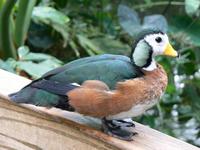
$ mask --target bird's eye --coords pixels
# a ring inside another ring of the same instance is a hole
[[[156,37],[155,41],[158,43],[162,42],[162,38],[160,37]]]

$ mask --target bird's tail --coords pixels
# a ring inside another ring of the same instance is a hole
[[[19,91],[15,93],[10,94],[9,96],[11,100],[17,103],[26,103],[35,105],[39,106],[50,107],[55,107],[71,111],[75,110],[69,105],[68,100],[67,92],[79,87],[79,86],[72,83],[63,83],[55,81],[45,80],[47,79],[41,79],[43,80],[38,80],[34,81]]]

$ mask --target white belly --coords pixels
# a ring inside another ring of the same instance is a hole
[[[147,110],[153,106],[159,101],[157,100],[150,100],[152,101],[148,101],[148,103],[142,103],[144,104],[140,103],[138,104],[133,106],[130,110],[119,113],[115,115],[112,115],[105,118],[110,119],[121,119],[130,118],[138,116],[142,114]]]

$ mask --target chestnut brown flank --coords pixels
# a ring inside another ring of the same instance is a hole
[[[83,83],[82,87],[73,90],[67,93],[69,100],[70,105],[74,107],[76,111],[84,115],[102,118],[103,117],[117,114],[124,111],[128,111],[133,106],[139,103],[144,103],[147,101],[160,98],[165,89],[167,85],[167,76],[162,66],[158,65],[158,68],[151,72],[145,71],[144,72],[145,75],[143,77],[127,80],[123,82],[118,82],[116,86],[116,90],[110,91],[109,90],[108,86],[104,83],[100,81],[90,80]]]

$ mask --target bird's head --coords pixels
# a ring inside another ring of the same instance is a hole
[[[132,48],[131,59],[135,65],[145,70],[150,71],[151,71],[157,68],[156,63],[153,57],[159,55],[164,55],[168,56],[177,57],[178,55],[177,51],[175,51],[169,42],[167,34],[157,29],[146,29],[141,32],[136,36],[135,41]]]

